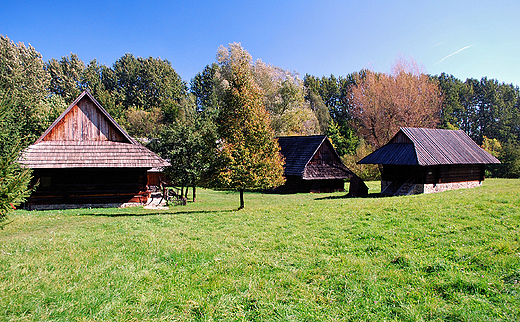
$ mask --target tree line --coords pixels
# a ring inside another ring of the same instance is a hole
[[[327,134],[349,168],[365,179],[378,178],[378,167],[356,165],[356,161],[388,141],[400,126],[421,126],[463,130],[479,144],[499,158],[504,163],[489,170],[491,176],[520,177],[520,148],[518,143],[520,132],[520,90],[517,86],[485,78],[462,81],[449,74],[427,75],[414,60],[397,59],[390,73],[361,70],[345,76],[315,76],[307,74],[302,78],[296,73],[252,58],[239,43],[218,48],[215,62],[208,64],[187,83],[181,79],[168,60],[153,57],[143,58],[126,53],[109,67],[99,63],[95,59],[86,64],[75,54],[44,62],[35,48],[11,41],[8,37],[0,35],[0,97],[4,109],[2,137],[17,137],[18,150],[32,143],[83,90],[88,90],[133,137],[146,139],[150,148],[173,161],[169,173],[174,182],[184,187],[206,184],[230,189],[232,175],[222,176],[218,184],[213,179],[239,156],[229,149],[226,162],[222,151],[232,148],[253,158],[253,146],[239,146],[242,139],[256,134],[245,134],[246,124],[270,137],[294,135]],[[237,189],[261,188],[260,179],[250,178]],[[247,117],[257,118],[234,124],[229,123],[230,118]],[[5,152],[7,146],[15,146],[8,139],[1,144],[2,157],[9,154]],[[270,146],[266,138],[250,144]],[[15,118],[17,122],[10,122],[8,117]]]

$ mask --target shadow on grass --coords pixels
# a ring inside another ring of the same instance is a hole
[[[80,214],[83,216],[93,216],[116,217],[137,217],[146,216],[167,215],[190,214],[199,214],[220,213],[225,213],[238,211],[236,209],[226,210],[204,210],[184,211],[180,210],[176,211],[169,210],[159,211],[153,211],[153,209],[150,209],[149,212],[138,213],[128,212],[106,213],[90,213]]]
[[[380,198],[386,198],[390,196],[383,195],[379,193],[369,193],[368,195],[360,196],[354,196],[346,194],[347,195],[337,196],[331,196],[315,198],[314,200],[320,200],[339,199],[353,199]]]

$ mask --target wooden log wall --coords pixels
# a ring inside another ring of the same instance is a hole
[[[443,165],[437,166],[425,167],[425,183],[449,183],[453,182],[476,181],[480,181],[484,180],[484,165]]]
[[[418,166],[383,165],[382,181],[405,182],[412,177],[415,183],[432,184],[443,183],[473,181],[480,181],[484,180],[484,165],[468,165],[443,165],[422,167]]]
[[[327,192],[344,191],[345,181],[342,179],[336,179],[314,180],[305,180],[300,177],[296,176],[286,176],[286,183],[282,186],[274,190],[282,193],[292,193]]]
[[[28,200],[28,205],[49,204],[91,204],[114,203],[141,202],[147,198],[147,174],[146,169],[124,168],[113,169],[101,168],[79,168],[77,169],[35,169],[33,173],[34,177],[34,182],[39,182],[37,188]]]

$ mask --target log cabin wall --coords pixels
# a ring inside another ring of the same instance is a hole
[[[461,182],[470,181],[484,181],[484,173],[485,165],[476,165],[449,165],[429,166],[424,168],[425,175],[425,179],[424,183],[430,184],[443,183]]]
[[[147,189],[147,169],[133,168],[77,168],[75,169],[34,169],[34,183],[39,181],[37,189],[28,200],[28,208],[31,209],[35,205],[58,204],[120,204],[138,202],[145,202],[148,196]]]
[[[345,181],[342,179],[329,179],[325,180],[306,180],[306,192],[322,193],[337,192],[344,191]]]
[[[447,183],[473,181],[484,181],[484,165],[469,165],[454,165],[422,166],[392,165],[383,165],[382,181],[403,183],[408,182],[427,184]]]
[[[150,171],[150,169],[147,173],[147,185],[150,186],[160,186],[161,182],[165,182],[167,180],[166,177],[163,172],[157,171]]]
[[[403,183],[408,181],[412,181],[416,183],[424,183],[424,167],[408,165],[383,165],[383,169],[381,177],[381,180],[393,182],[391,181],[399,182]]]
[[[305,185],[306,187],[305,181],[300,176],[296,176],[288,175],[290,176],[286,176],[286,181],[283,186],[276,188],[275,191],[285,193],[290,193],[305,192]]]
[[[311,180],[305,180],[300,177],[296,176],[286,176],[286,181],[284,185],[274,190],[283,193],[307,193],[312,192],[316,193],[327,192],[331,192],[344,191],[345,183],[344,179],[333,179]]]

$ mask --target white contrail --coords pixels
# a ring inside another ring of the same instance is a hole
[[[448,58],[460,52],[473,46],[474,45],[471,45],[464,47],[449,55],[445,57],[435,64],[438,64],[442,62]]]

